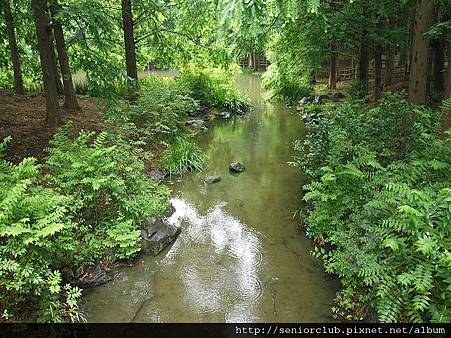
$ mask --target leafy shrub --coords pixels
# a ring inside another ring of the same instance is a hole
[[[117,77],[119,78],[111,79],[93,80],[89,78],[83,81],[77,82],[74,83],[74,89],[76,94],[102,98],[106,99],[110,99],[115,98],[115,99],[127,97],[128,93],[128,83],[126,78]]]
[[[323,259],[327,271],[339,275],[343,288],[333,309],[334,314],[351,320],[362,319],[372,307],[381,322],[411,321],[416,322],[449,322],[449,292],[451,280],[449,261],[450,234],[449,221],[451,217],[450,156],[449,138],[442,140],[437,137],[441,119],[440,113],[425,108],[408,106],[399,96],[390,96],[375,107],[369,108],[355,104],[335,105],[325,110],[319,124],[313,127],[306,142],[311,152],[306,155],[301,154],[300,166],[309,168],[313,181],[304,187],[307,192],[303,198],[310,204],[305,216],[309,235],[324,240],[329,248],[316,249],[315,254]]]
[[[198,108],[198,102],[192,98],[190,90],[173,79],[158,78],[153,76],[149,76],[141,81],[139,98],[133,105],[127,104],[121,104],[113,99],[108,106],[105,113],[106,121],[106,128],[114,130],[123,139],[134,146],[148,149],[159,145],[159,141],[174,137],[180,133],[180,129],[179,125],[190,113]],[[154,141],[149,145],[149,140]]]
[[[233,113],[240,112],[247,112],[251,107],[250,99],[236,88],[233,83],[236,74],[230,70],[228,71],[217,68],[206,68],[200,69],[192,67],[185,68],[180,77],[180,81],[190,89],[194,98],[198,100],[202,106],[209,107],[214,107],[220,109],[226,109]]]
[[[73,207],[77,211],[72,216],[78,227],[74,243],[78,248],[75,256],[70,258],[77,264],[93,264],[104,252],[108,247],[118,247],[118,257],[123,258],[131,257],[139,251],[139,224],[146,216],[162,214],[167,207],[168,190],[146,176],[143,171],[144,166],[142,161],[127,148],[124,143],[108,144],[108,133],[102,132],[94,138],[94,133],[81,131],[76,138],[70,138],[70,127],[58,133],[51,142],[52,147],[48,150],[50,154],[45,165],[45,179],[50,186],[64,194],[73,198]]]
[[[191,170],[201,171],[205,165],[205,157],[203,153],[193,141],[178,136],[174,141],[162,155],[161,160],[161,164],[164,170],[168,171],[171,174],[182,174]]]
[[[139,225],[146,216],[161,215],[168,207],[169,190],[143,174],[143,163],[135,152],[139,152],[117,136],[110,136],[106,133],[95,134],[82,131],[73,138],[70,124],[54,136],[51,142],[52,147],[48,149],[49,156],[42,166],[37,165],[34,158],[26,158],[16,166],[0,158],[0,290],[2,294],[0,301],[0,314],[5,320],[18,315],[32,316],[36,314],[39,321],[60,321],[67,317],[77,321],[81,319],[77,304],[81,291],[69,285],[79,268],[87,267],[107,258],[107,249],[114,248],[117,258],[129,258],[140,250],[140,236]],[[0,154],[6,147],[6,140],[0,143]],[[28,308],[31,313],[23,314],[23,308]]]
[[[2,296],[0,300],[0,316],[7,319],[15,315],[16,311],[23,307],[28,308],[30,312],[37,311],[39,321],[59,321],[64,317],[69,316],[73,319],[78,319],[78,309],[76,301],[81,291],[68,285],[63,287],[61,273],[56,268],[65,261],[65,253],[72,248],[65,245],[75,226],[74,220],[67,216],[74,201],[72,197],[60,193],[52,189],[38,186],[39,168],[34,158],[25,158],[19,165],[14,165],[0,158],[0,289]],[[0,143],[0,156],[5,147],[10,138]]]
[[[308,81],[305,77],[299,76],[292,76],[297,72],[284,72],[275,64],[271,64],[266,72],[263,76],[263,85],[268,91],[269,98],[280,99],[292,105],[297,103],[302,97],[307,96],[311,94],[311,90],[309,86]]]

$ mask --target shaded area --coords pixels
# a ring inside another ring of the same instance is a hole
[[[45,94],[37,93],[33,93],[22,95],[18,95],[8,90],[0,90],[0,140],[11,135],[13,139],[6,152],[8,160],[18,164],[24,157],[32,156],[40,159],[44,157],[45,153],[44,149],[48,146],[48,143],[57,129],[56,127],[49,127],[45,122]],[[90,97],[81,96],[77,96],[82,111],[75,112],[61,107],[64,123],[70,120],[74,123],[75,130],[97,130],[102,119],[99,113],[103,110],[105,104],[102,100]],[[60,97],[60,107],[63,103],[63,97]]]

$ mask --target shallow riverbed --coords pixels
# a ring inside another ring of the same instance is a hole
[[[292,143],[306,133],[299,117],[292,115],[286,106],[268,103],[262,98],[261,79],[251,75],[238,77],[238,85],[250,95],[255,108],[248,116],[227,121],[219,121],[197,138],[199,146],[208,154],[209,166],[204,172],[185,175],[181,181],[173,184],[175,213],[170,220],[182,227],[182,233],[173,245],[156,257],[142,255],[136,266],[119,268],[113,281],[108,284],[85,291],[88,322],[331,322],[330,306],[337,289],[337,283],[323,272],[322,263],[308,255],[313,246],[298,228],[292,216],[300,205],[302,177],[297,169],[288,165],[294,153]],[[246,165],[247,170],[237,177],[228,172],[229,163],[238,160]],[[223,180],[217,184],[205,185],[202,180],[208,175],[219,175]]]

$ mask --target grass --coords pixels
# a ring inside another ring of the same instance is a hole
[[[206,159],[204,154],[194,142],[186,138],[178,137],[170,145],[168,149],[163,153],[160,161],[161,167],[171,175],[178,174],[182,174],[192,170],[202,171],[206,163]]]

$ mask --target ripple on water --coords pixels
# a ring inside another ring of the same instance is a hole
[[[184,239],[195,242],[187,248],[188,252],[184,252],[184,257],[190,257],[184,261],[180,272],[181,282],[184,286],[185,301],[195,306],[200,313],[212,313],[219,312],[225,308],[233,307],[237,304],[250,303],[256,303],[262,296],[262,284],[257,275],[263,259],[258,237],[247,229],[246,225],[230,215],[223,208],[227,203],[219,203],[209,210],[205,216],[199,215],[195,209],[181,198],[173,198],[173,204],[177,210],[171,218],[175,222],[186,222]]]

